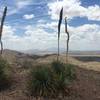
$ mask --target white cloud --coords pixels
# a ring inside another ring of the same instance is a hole
[[[47,22],[46,21],[41,19],[39,20],[38,21],[39,24]]]
[[[68,30],[70,34],[70,49],[86,50],[91,50],[95,49],[95,50],[100,48],[99,41],[100,43],[100,26],[96,24],[84,24],[84,25],[76,27],[73,27],[68,25]],[[62,24],[61,33],[61,37],[60,39],[61,43],[61,47],[64,48],[67,35],[65,33],[65,28],[64,24]],[[56,35],[57,33],[57,29],[58,25],[57,27],[58,24],[55,22],[50,23],[45,25],[40,24],[40,27],[43,28],[47,28],[55,30]]]
[[[32,4],[32,0],[15,0],[13,6],[8,6],[8,10],[7,14],[10,15],[15,14],[21,11],[20,10],[20,9],[25,8],[27,6]],[[1,12],[1,11],[0,10],[0,12]]]
[[[16,4],[17,8],[21,9],[22,8],[28,5],[32,4],[32,0],[16,0]]]
[[[3,37],[4,48],[12,49],[16,50],[20,50],[35,49],[44,50],[53,45],[54,41],[56,40],[55,35],[55,34],[53,35],[46,32],[42,29],[38,29],[36,26],[34,29],[34,27],[30,25],[26,27],[25,28],[25,33],[23,34],[26,34],[22,37],[19,36],[14,33],[16,33],[16,29],[11,26],[4,26]]]
[[[19,27],[23,27],[21,29],[25,31],[24,33],[23,31],[24,36],[18,36],[17,33],[18,32],[17,30],[18,26],[13,26],[8,25],[4,26],[3,37],[4,47],[6,48],[18,50],[36,49],[43,50],[52,48],[57,48],[57,31],[58,23],[56,22],[55,21],[50,23],[50,22],[46,24],[47,23],[43,20],[39,20],[38,22],[39,24],[32,26],[33,25],[24,26],[24,27],[20,25]],[[100,49],[100,26],[96,24],[86,24],[77,27],[73,27],[68,25],[68,30],[70,34],[71,38],[70,43],[70,49],[77,50],[93,50]],[[66,16],[70,19],[71,19],[78,16],[82,17],[86,17],[90,20],[96,20],[100,21],[100,5],[90,6],[86,8],[82,6],[80,0],[62,0],[64,1],[53,2],[48,4],[49,10],[48,14],[49,13],[53,19],[55,19],[59,18],[59,13],[62,6],[63,4],[64,10],[64,16],[68,15]],[[13,14],[17,12],[24,7],[30,4],[31,4],[31,0],[16,0],[16,4],[15,9],[11,10],[10,11],[11,7],[8,9],[10,10],[9,15]],[[66,44],[66,35],[64,31],[65,29],[63,28],[65,28],[64,24],[62,24],[61,31],[60,46],[61,48],[65,48]],[[29,15],[27,14],[22,17],[25,19],[30,19],[34,18],[34,15],[32,14]],[[51,33],[46,31],[45,28],[55,30]]]
[[[100,21],[100,6],[99,5],[91,6],[87,7],[87,8],[82,6],[80,0],[61,0],[63,1],[56,2],[52,2],[48,4],[49,9],[48,13],[50,14],[52,19],[58,19],[59,17],[59,13],[63,5],[64,11],[64,18],[66,16],[70,19],[72,19],[74,17],[86,17],[90,20],[96,20]]]
[[[28,20],[34,18],[34,14],[27,14],[23,16],[23,18]]]
[[[16,32],[16,28],[15,28],[11,26],[7,25],[8,26],[4,26],[3,37],[2,37],[4,45],[4,49],[5,48],[16,50],[22,50],[26,49],[29,45],[29,43],[25,42],[29,39],[26,37],[21,37],[15,34]]]
[[[92,6],[88,7],[88,9],[87,13],[88,19],[95,20],[96,20],[100,21],[100,6],[96,5],[94,6]]]
[[[11,26],[6,26],[4,27],[3,36],[4,47],[7,48],[17,50],[22,50],[33,49],[44,50],[49,49],[53,49],[57,48],[57,28],[56,23],[47,24],[49,25],[42,25],[39,29],[39,26],[35,26],[29,25],[25,27],[24,26],[25,33],[24,31],[24,36],[21,37],[15,34],[17,29]],[[74,27],[68,26],[68,30],[70,34],[70,50],[99,50],[100,48],[100,26],[95,24],[86,24],[78,27]],[[65,48],[66,44],[66,38],[67,36],[64,31],[64,25],[62,25],[60,41],[60,46],[61,48]],[[55,32],[51,33],[49,33],[43,29],[46,26],[47,29],[48,27],[55,30]],[[55,25],[55,29],[54,27]]]

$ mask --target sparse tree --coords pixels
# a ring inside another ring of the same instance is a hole
[[[68,62],[68,58],[69,46],[69,41],[70,37],[67,27],[67,17],[65,17],[65,32],[67,35],[66,48],[66,64]]]
[[[0,32],[0,39],[1,49],[1,53],[2,55],[3,48],[3,44],[1,38],[2,38],[2,34],[4,23],[7,11],[7,7],[5,7],[4,10],[3,15],[1,19]]]

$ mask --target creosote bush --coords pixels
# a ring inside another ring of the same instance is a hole
[[[76,66],[69,64],[65,64],[57,61],[53,61],[55,62],[51,62],[53,63],[49,65],[43,65],[37,66],[31,70],[30,77],[31,77],[28,83],[28,88],[31,94],[32,95],[36,97],[56,97],[60,95],[61,94],[63,95],[61,96],[67,95],[68,91],[67,89],[68,85],[70,85],[73,79],[74,81],[75,77],[75,69],[74,67]]]
[[[11,85],[10,82],[10,77],[9,64],[8,65],[7,61],[3,60],[5,59],[0,58],[0,91],[6,89],[7,88]]]

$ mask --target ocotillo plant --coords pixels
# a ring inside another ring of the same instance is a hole
[[[66,50],[66,62],[68,62],[68,58],[69,46],[69,41],[70,37],[67,27],[67,17],[65,17],[65,33],[67,34],[67,38],[66,45],[67,45]]]
[[[60,12],[59,20],[58,27],[58,50],[57,61],[59,60],[59,44],[60,34],[60,30],[63,17],[63,6]]]
[[[6,15],[7,11],[7,7],[5,7],[4,10],[3,15],[1,20],[0,31],[0,39],[1,49],[1,53],[2,55],[3,48],[3,44],[1,38],[2,38],[2,34],[4,22]]]

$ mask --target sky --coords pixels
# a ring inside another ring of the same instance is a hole
[[[26,50],[43,50],[41,51],[50,50],[57,50],[57,33],[58,29],[57,28],[60,10],[61,10],[62,6],[64,10],[63,13],[63,20],[61,28],[60,41],[60,49],[62,50],[66,50],[66,42],[67,36],[65,32],[64,23],[64,18],[67,17],[68,21],[68,29],[70,36],[70,41],[69,45],[70,50],[79,50],[83,51],[90,50],[88,51],[96,50],[100,50],[100,0],[0,0],[0,20],[5,6],[9,7],[8,8],[7,14],[4,26],[2,39],[4,44],[4,49],[9,49],[21,51]]]

